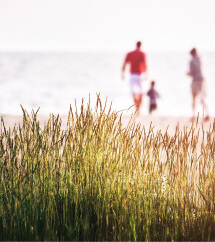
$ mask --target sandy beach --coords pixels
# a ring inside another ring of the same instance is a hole
[[[151,124],[152,126],[154,131],[156,131],[160,130],[165,133],[168,128],[168,132],[170,135],[174,135],[176,127],[177,126],[178,126],[180,131],[182,131],[186,126],[188,130],[191,128],[192,124],[197,130],[202,128],[203,127],[205,131],[206,131],[213,127],[213,125],[215,121],[214,117],[211,117],[209,121],[205,122],[203,118],[199,116],[198,123],[194,122],[194,123],[191,122],[191,118],[190,117],[180,116],[147,116],[139,115],[141,116],[135,118],[135,122],[145,126],[146,132],[149,128]],[[6,128],[13,128],[15,124],[22,124],[23,120],[23,116],[11,115],[1,115],[1,118],[3,118]],[[48,115],[38,115],[37,117],[40,122],[41,126],[42,128],[44,124],[44,123],[48,121],[49,117]],[[62,129],[66,128],[68,116],[66,115],[60,115],[60,119],[62,120]],[[122,118],[123,123],[126,127],[131,117],[130,115],[123,115]]]

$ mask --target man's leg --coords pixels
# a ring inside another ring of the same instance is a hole
[[[139,104],[138,102],[139,109],[142,104],[142,100],[143,94],[139,94]]]
[[[138,113],[138,95],[137,94],[133,94],[133,98],[136,110]]]
[[[138,116],[140,114],[140,110],[139,110],[142,103],[142,94],[134,94],[133,97],[136,109],[137,113]]]

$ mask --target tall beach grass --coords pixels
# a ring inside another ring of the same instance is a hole
[[[0,147],[0,240],[118,240],[215,240],[215,124],[211,125],[209,130],[199,129],[194,125],[189,129],[185,127],[181,131],[177,126],[174,135],[169,135],[168,131],[154,131],[153,124],[146,130],[144,126],[135,123],[133,116],[127,125],[123,125],[121,113],[103,106],[98,96],[95,112],[90,108],[90,101],[85,108],[83,103],[80,111],[70,109],[66,128],[62,130],[59,116],[50,115],[49,120],[43,125],[39,123],[36,111],[29,115],[23,108],[23,123],[6,129],[3,118],[1,122]]]

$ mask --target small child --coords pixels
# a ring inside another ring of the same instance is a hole
[[[156,99],[159,98],[159,94],[158,93],[155,89],[154,86],[155,88],[155,81],[151,81],[151,87],[147,93],[147,95],[148,95],[150,99],[149,114],[151,114],[153,110],[156,110],[157,108],[157,104]]]

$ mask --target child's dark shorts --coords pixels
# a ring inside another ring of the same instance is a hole
[[[152,111],[157,109],[157,104],[150,104],[149,109],[149,113],[153,112]]]

